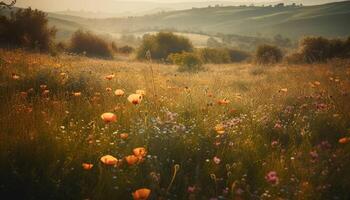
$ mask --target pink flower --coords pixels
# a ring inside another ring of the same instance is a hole
[[[277,185],[279,183],[279,179],[277,175],[277,172],[275,171],[270,171],[265,177],[266,181],[270,183],[270,184]]]
[[[311,151],[310,154],[311,158],[311,162],[316,162],[318,158],[319,157],[317,152],[315,151]]]
[[[221,159],[216,156],[213,158],[214,163],[216,164],[220,164],[221,160]]]
[[[189,186],[187,191],[190,193],[194,193],[196,189],[196,187],[194,186]]]
[[[274,140],[276,141],[272,141],[271,143],[271,147],[275,148],[276,147],[278,146],[278,141]]]
[[[276,129],[281,129],[282,128],[282,124],[278,122],[277,122],[274,127]]]

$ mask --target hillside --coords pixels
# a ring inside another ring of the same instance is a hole
[[[136,17],[124,19],[119,19],[97,20],[96,21],[100,28],[105,28],[111,31],[127,31],[132,32],[138,30],[146,29],[153,30],[171,28],[196,32],[217,33],[251,35],[268,35],[281,34],[286,36],[296,38],[305,35],[342,36],[347,36],[350,32],[350,28],[347,21],[350,17],[350,1],[334,3],[315,6],[295,7],[282,7],[278,8],[270,7],[236,7],[232,6],[228,7],[208,8],[195,9],[163,13],[141,17]]]
[[[59,30],[58,35],[58,40],[67,39],[72,32],[80,28],[89,29],[98,33],[117,35],[121,33],[138,33],[163,30],[166,29],[177,30],[178,32],[201,33],[212,35],[218,33],[260,37],[272,37],[278,34],[294,39],[307,35],[319,35],[329,37],[344,37],[349,35],[350,31],[350,26],[348,26],[348,19],[350,19],[350,0],[345,2],[331,3],[322,5],[306,6],[300,7],[296,6],[274,7],[258,7],[236,6],[216,7],[196,8],[178,11],[162,12],[157,14],[147,15],[139,17],[115,18],[92,19],[55,13],[48,13],[50,25],[54,25]],[[0,11],[3,13],[7,11]]]

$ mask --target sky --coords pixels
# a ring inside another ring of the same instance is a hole
[[[41,10],[54,12],[55,11],[74,10],[79,11],[81,10],[93,12],[120,13],[120,12],[133,11],[135,12],[155,9],[157,8],[178,9],[196,7],[202,7],[206,6],[210,4],[213,5],[218,2],[222,5],[223,1],[225,5],[229,5],[239,1],[239,4],[263,3],[276,2],[276,1],[289,3],[292,2],[301,3],[308,4],[306,3],[317,4],[329,2],[333,0],[285,0],[287,1],[279,0],[213,0],[17,0],[17,7],[29,7],[36,8]],[[5,0],[6,3],[11,0]]]

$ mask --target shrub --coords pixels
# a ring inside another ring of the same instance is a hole
[[[178,65],[179,67],[178,71],[188,71],[193,72],[202,70],[202,62],[200,58],[196,53],[190,52],[185,52],[181,53],[178,53],[169,55],[167,60],[168,60],[174,64]]]
[[[0,16],[0,42],[1,44],[17,46],[23,47],[31,49],[36,49],[42,51],[46,51],[50,50],[51,45],[56,33],[56,28],[48,28],[48,21],[47,16],[45,13],[38,10],[33,10],[30,8],[25,9],[20,9],[15,13],[11,13],[10,17],[8,18],[4,16]]]
[[[303,39],[302,39],[299,46],[300,48],[300,53],[303,57],[303,61],[309,63],[320,62],[324,62],[332,58],[346,58],[350,56],[350,44],[349,39],[345,40],[335,39],[330,40],[322,37],[307,37]]]
[[[71,43],[70,50],[75,53],[82,54],[89,56],[103,57],[108,58],[112,57],[112,52],[108,44],[108,42],[103,39],[92,33],[87,31],[85,32],[81,30],[77,30],[73,35],[71,39]]]
[[[310,63],[317,62],[322,62],[327,60],[329,56],[330,47],[330,43],[329,42],[326,38],[320,37],[306,37],[300,42],[301,54],[303,56],[303,60],[306,62]]]
[[[199,53],[201,60],[205,63],[216,63],[214,64],[230,63],[231,61],[231,60],[229,52],[225,49],[203,48],[205,49],[199,49]]]
[[[298,52],[296,52],[288,54],[285,58],[285,61],[289,64],[300,64],[304,62],[302,54]]]
[[[189,52],[193,51],[193,47],[190,41],[186,38],[182,36],[178,36],[172,33],[168,32],[161,32],[155,35],[144,35],[142,43],[138,50],[137,54],[137,58],[140,59],[145,59],[145,56],[148,51],[150,52],[153,59],[161,60],[162,59],[167,59],[168,56],[173,53]]]
[[[241,62],[247,60],[251,58],[251,55],[247,52],[239,50],[229,49],[227,50],[230,57],[231,62]]]
[[[127,46],[123,46],[119,48],[118,47],[118,52],[124,54],[129,54],[133,52],[134,50],[134,48],[130,46],[126,45]]]
[[[278,47],[270,45],[264,44],[266,45],[262,45],[258,46],[256,53],[256,59],[257,63],[262,64],[272,64],[280,62],[282,60],[283,56],[282,52]]]

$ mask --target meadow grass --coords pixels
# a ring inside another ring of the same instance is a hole
[[[146,188],[152,190],[149,199],[350,199],[350,175],[350,67],[349,62],[338,60],[336,68],[332,63],[312,65],[280,65],[263,67],[247,64],[206,65],[206,70],[198,73],[179,73],[176,66],[155,63],[91,59],[83,57],[63,55],[56,57],[17,50],[0,50],[0,194],[9,199],[133,199],[132,193],[137,189]],[[128,164],[124,157],[133,154],[133,148],[144,147],[148,154],[135,164]],[[139,89],[147,91],[141,103],[136,106],[127,101],[127,97]],[[117,166],[107,166],[99,160],[103,155],[112,155],[120,160]],[[117,122],[105,123],[100,116],[105,112],[113,112],[117,117]],[[113,93],[117,88],[125,91],[125,96],[117,96]],[[92,168],[83,168],[82,163],[93,164]],[[121,133],[127,133],[129,137],[121,137]]]

